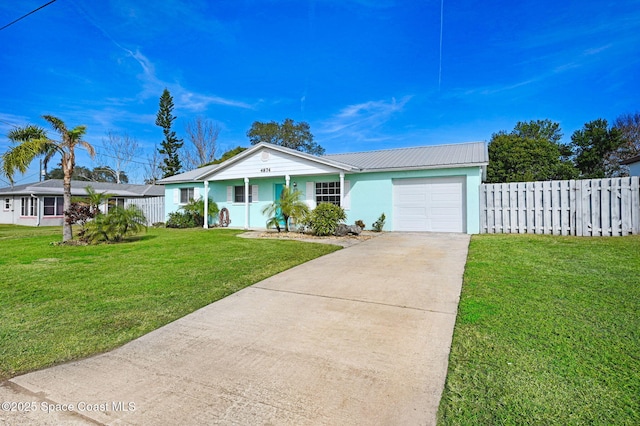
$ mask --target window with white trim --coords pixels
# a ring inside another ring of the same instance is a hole
[[[235,203],[244,203],[245,201],[245,186],[243,185],[233,186],[234,192],[233,199]],[[250,185],[249,188],[249,203],[253,202],[253,189],[254,185]]]
[[[21,197],[21,216],[36,216],[37,208],[37,199],[33,197]]]
[[[108,199],[108,211],[111,211],[115,206],[123,208],[125,207],[125,198],[119,197],[113,197]]]
[[[9,198],[5,198],[4,201],[3,205],[4,207],[4,211],[9,211],[11,208],[11,199]]]
[[[187,204],[191,201],[189,200],[195,199],[194,190],[193,186],[192,188],[180,188],[180,204]]]
[[[43,197],[43,216],[63,216],[64,212],[64,197]]]
[[[340,182],[315,182],[315,195],[316,203],[318,204],[323,202],[330,203],[340,206]]]

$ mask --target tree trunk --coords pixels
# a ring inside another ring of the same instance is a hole
[[[72,161],[64,156],[63,155],[62,161],[62,165],[64,174],[63,181],[63,205],[64,209],[63,220],[63,242],[71,241],[73,237],[71,224],[67,222],[67,213],[70,209],[71,203],[71,176],[73,172],[73,166],[68,164]]]

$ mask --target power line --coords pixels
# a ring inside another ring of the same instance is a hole
[[[444,4],[444,0],[441,0],[440,11],[440,28],[439,51],[439,64],[438,85],[438,89],[440,92],[441,87],[442,71],[442,55],[443,33],[443,24]]]
[[[0,28],[0,31],[14,24],[32,14],[40,10],[53,3],[58,0],[52,0],[47,3],[30,12],[11,22]]]

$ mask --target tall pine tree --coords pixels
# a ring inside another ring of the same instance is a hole
[[[163,157],[163,162],[160,166],[163,173],[163,178],[165,178],[178,174],[182,167],[178,152],[183,145],[182,139],[178,139],[175,132],[171,130],[172,124],[176,117],[171,114],[174,108],[173,99],[169,91],[165,88],[160,98],[159,109],[156,119],[155,124],[163,128],[164,139],[158,151]]]

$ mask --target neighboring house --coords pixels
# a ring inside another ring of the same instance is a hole
[[[12,187],[0,188],[0,199],[3,203],[0,207],[0,224],[12,224],[32,226],[58,226],[63,224],[63,181],[58,178],[29,184],[17,185]],[[87,186],[92,186],[96,192],[114,194],[111,200],[113,205],[127,206],[131,204],[137,204],[144,212],[149,224],[164,221],[164,187],[156,185],[142,185],[81,181],[72,181],[71,188],[72,196],[85,197]]]
[[[640,176],[640,155],[637,155],[621,162],[620,164],[628,166],[630,171],[630,176]]]
[[[311,209],[323,201],[341,205],[347,214],[347,224],[362,219],[368,228],[384,212],[387,219],[384,229],[392,231],[423,231],[479,233],[479,187],[485,175],[488,162],[487,145],[483,142],[435,146],[418,147],[332,155],[316,156],[272,144],[260,143],[222,163],[201,168],[160,180],[159,184],[165,185],[166,214],[175,212],[191,199],[198,199],[206,194],[222,209],[226,207],[230,213],[231,227],[242,228],[264,228],[268,218],[262,214],[263,208],[277,199],[284,186],[290,186],[301,191],[302,197]]]

